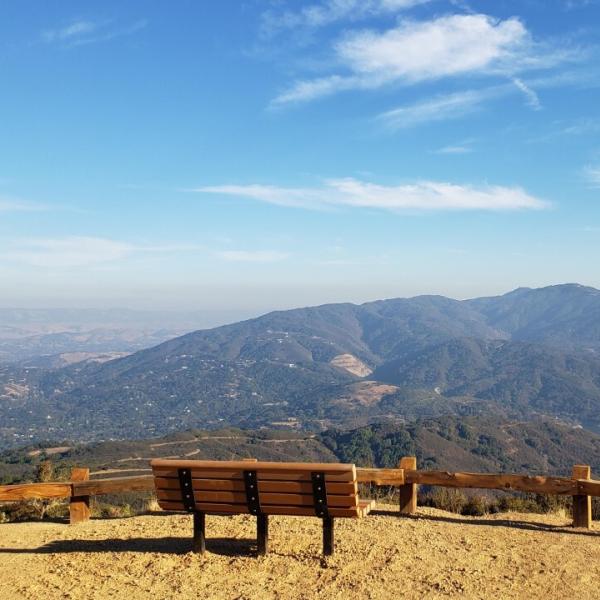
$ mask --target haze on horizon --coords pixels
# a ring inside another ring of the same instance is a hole
[[[559,0],[550,3],[429,0],[311,0],[304,2],[242,2],[160,5],[137,1],[86,6],[67,0],[51,8],[29,1],[0,7],[2,79],[0,143],[0,271],[3,307],[126,307],[139,309],[225,311],[235,320],[271,310],[335,302],[361,302],[384,298],[439,294],[459,299],[505,293],[519,286],[538,287],[572,281],[600,288],[600,201],[599,2]]]

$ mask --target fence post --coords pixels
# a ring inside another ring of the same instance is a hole
[[[591,497],[586,495],[573,495],[573,526],[590,529],[592,524],[592,514]],[[572,479],[591,479],[591,467],[588,465],[575,465],[572,470]]]
[[[72,496],[70,499],[69,511],[70,515],[70,524],[74,524],[82,522],[88,521],[90,517],[90,497],[89,496]],[[89,468],[73,468],[71,472],[71,481],[76,482],[89,480]]]
[[[399,508],[401,514],[411,514],[417,511],[417,485],[415,484],[408,483],[403,485],[399,486],[400,495]],[[417,466],[417,459],[414,457],[402,457],[397,467],[406,470],[416,470]]]

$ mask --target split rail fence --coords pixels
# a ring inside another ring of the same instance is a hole
[[[400,460],[398,468],[357,468],[357,478],[360,483],[397,487],[400,495],[399,508],[401,514],[413,514],[417,508],[417,487],[421,485],[457,488],[474,488],[525,492],[554,495],[569,495],[573,497],[573,527],[591,528],[592,518],[591,497],[600,495],[600,480],[592,480],[590,465],[574,465],[571,478],[512,474],[498,474],[418,470],[416,457],[405,457]],[[0,503],[37,499],[69,499],[71,524],[88,521],[90,515],[90,496],[139,491],[154,491],[153,475],[131,476],[90,480],[88,468],[74,468],[69,482],[34,483],[0,486]]]

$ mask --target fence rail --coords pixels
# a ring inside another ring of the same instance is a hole
[[[591,479],[590,467],[586,465],[574,465],[571,478],[509,474],[498,474],[417,470],[415,457],[403,457],[397,468],[390,469],[370,468],[357,468],[357,478],[359,482],[382,486],[398,487],[400,492],[400,513],[411,514],[417,509],[417,486],[422,485],[461,488],[476,488],[528,492],[555,495],[569,495],[573,497],[573,526],[591,528],[591,496],[600,496],[600,481]],[[70,482],[20,484],[0,486],[0,502],[10,502],[34,499],[70,499],[70,523],[86,521],[89,517],[89,496],[138,491],[154,491],[153,475],[131,476],[89,480],[89,469],[78,468],[73,470]]]
[[[0,486],[0,502],[36,499],[53,499],[68,498],[73,495],[71,483],[36,483],[32,484],[18,484],[14,485]]]

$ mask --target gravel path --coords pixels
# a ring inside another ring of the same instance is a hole
[[[399,518],[393,507],[383,507],[364,520],[339,519],[336,523],[336,555],[324,559],[320,554],[320,521],[311,518],[271,517],[271,553],[262,559],[254,557],[255,520],[244,516],[207,518],[208,553],[202,557],[190,553],[191,517],[165,514],[113,520],[97,520],[74,527],[50,523],[0,524],[0,597],[4,600],[16,598],[51,600],[55,598],[88,599],[126,598],[130,600],[187,598],[272,599],[327,598],[349,600],[355,598],[493,598],[499,600],[514,598],[600,598],[600,528],[585,532],[569,528],[566,519],[554,516],[507,514],[472,519],[424,508],[413,518]]]

